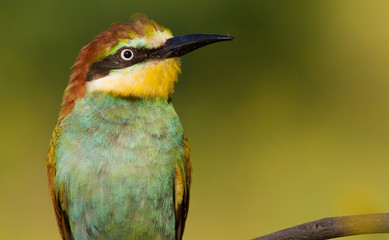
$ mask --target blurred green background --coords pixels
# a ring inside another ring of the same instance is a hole
[[[172,30],[175,35],[191,33],[211,33],[230,34],[236,37],[236,41],[209,46],[183,57],[183,73],[176,87],[174,102],[191,144],[194,175],[189,215],[184,236],[186,240],[203,239],[245,239],[252,238],[308,221],[331,216],[383,212],[389,212],[389,27],[389,1],[381,0],[270,0],[120,1],[52,1],[46,0],[28,1],[14,0],[1,3],[0,72],[1,135],[0,168],[0,239],[60,239],[48,192],[44,161],[51,133],[55,125],[63,91],[67,83],[71,67],[80,49],[114,21],[128,21],[133,13],[141,12]],[[346,238],[349,239],[389,239],[389,234]]]

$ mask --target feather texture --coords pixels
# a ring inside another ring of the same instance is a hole
[[[171,35],[170,31],[159,25],[142,14],[133,15],[134,23],[124,23],[120,22],[112,24],[110,28],[99,35],[90,43],[81,49],[76,61],[72,67],[73,69],[69,82],[64,94],[60,116],[61,119],[68,115],[72,110],[77,100],[84,97],[85,93],[86,75],[90,65],[113,53],[122,44],[128,44],[131,40],[135,40],[135,45],[139,46],[144,43],[145,47],[151,47],[159,44],[163,44],[163,39],[165,39]],[[151,41],[153,45],[148,45]],[[143,41],[139,41],[139,39],[143,39]]]
[[[170,102],[160,99],[140,99],[120,98],[106,93],[92,92],[77,102],[72,112],[58,124],[54,134],[47,160],[50,187],[58,221],[63,239],[181,239],[187,212],[191,171],[189,157],[189,148],[179,120]]]

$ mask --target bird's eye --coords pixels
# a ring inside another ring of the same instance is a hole
[[[121,58],[124,60],[128,61],[132,59],[134,55],[132,51],[128,49],[125,49],[121,51]]]

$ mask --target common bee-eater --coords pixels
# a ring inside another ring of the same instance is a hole
[[[74,65],[70,80],[64,94],[58,122],[54,130],[46,160],[50,191],[60,232],[63,239],[83,240],[88,239],[181,239],[188,211],[191,170],[189,146],[179,119],[173,107],[171,99],[180,69],[179,57],[196,49],[215,42],[232,40],[233,37],[214,34],[192,34],[174,37],[169,30],[157,24],[143,15],[136,15],[131,23],[115,23],[82,49]]]

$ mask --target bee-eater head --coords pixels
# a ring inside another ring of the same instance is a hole
[[[65,91],[61,115],[66,116],[73,108],[76,100],[83,97],[86,93],[95,91],[106,92],[111,94],[125,97],[146,98],[169,98],[174,90],[174,85],[180,72],[180,64],[179,57],[200,47],[220,41],[232,40],[234,37],[212,34],[192,34],[175,37],[171,34],[170,30],[159,25],[145,16],[138,14],[133,17],[133,23],[115,23],[109,29],[98,36],[81,50],[76,62],[73,66],[73,70],[68,87]]]

